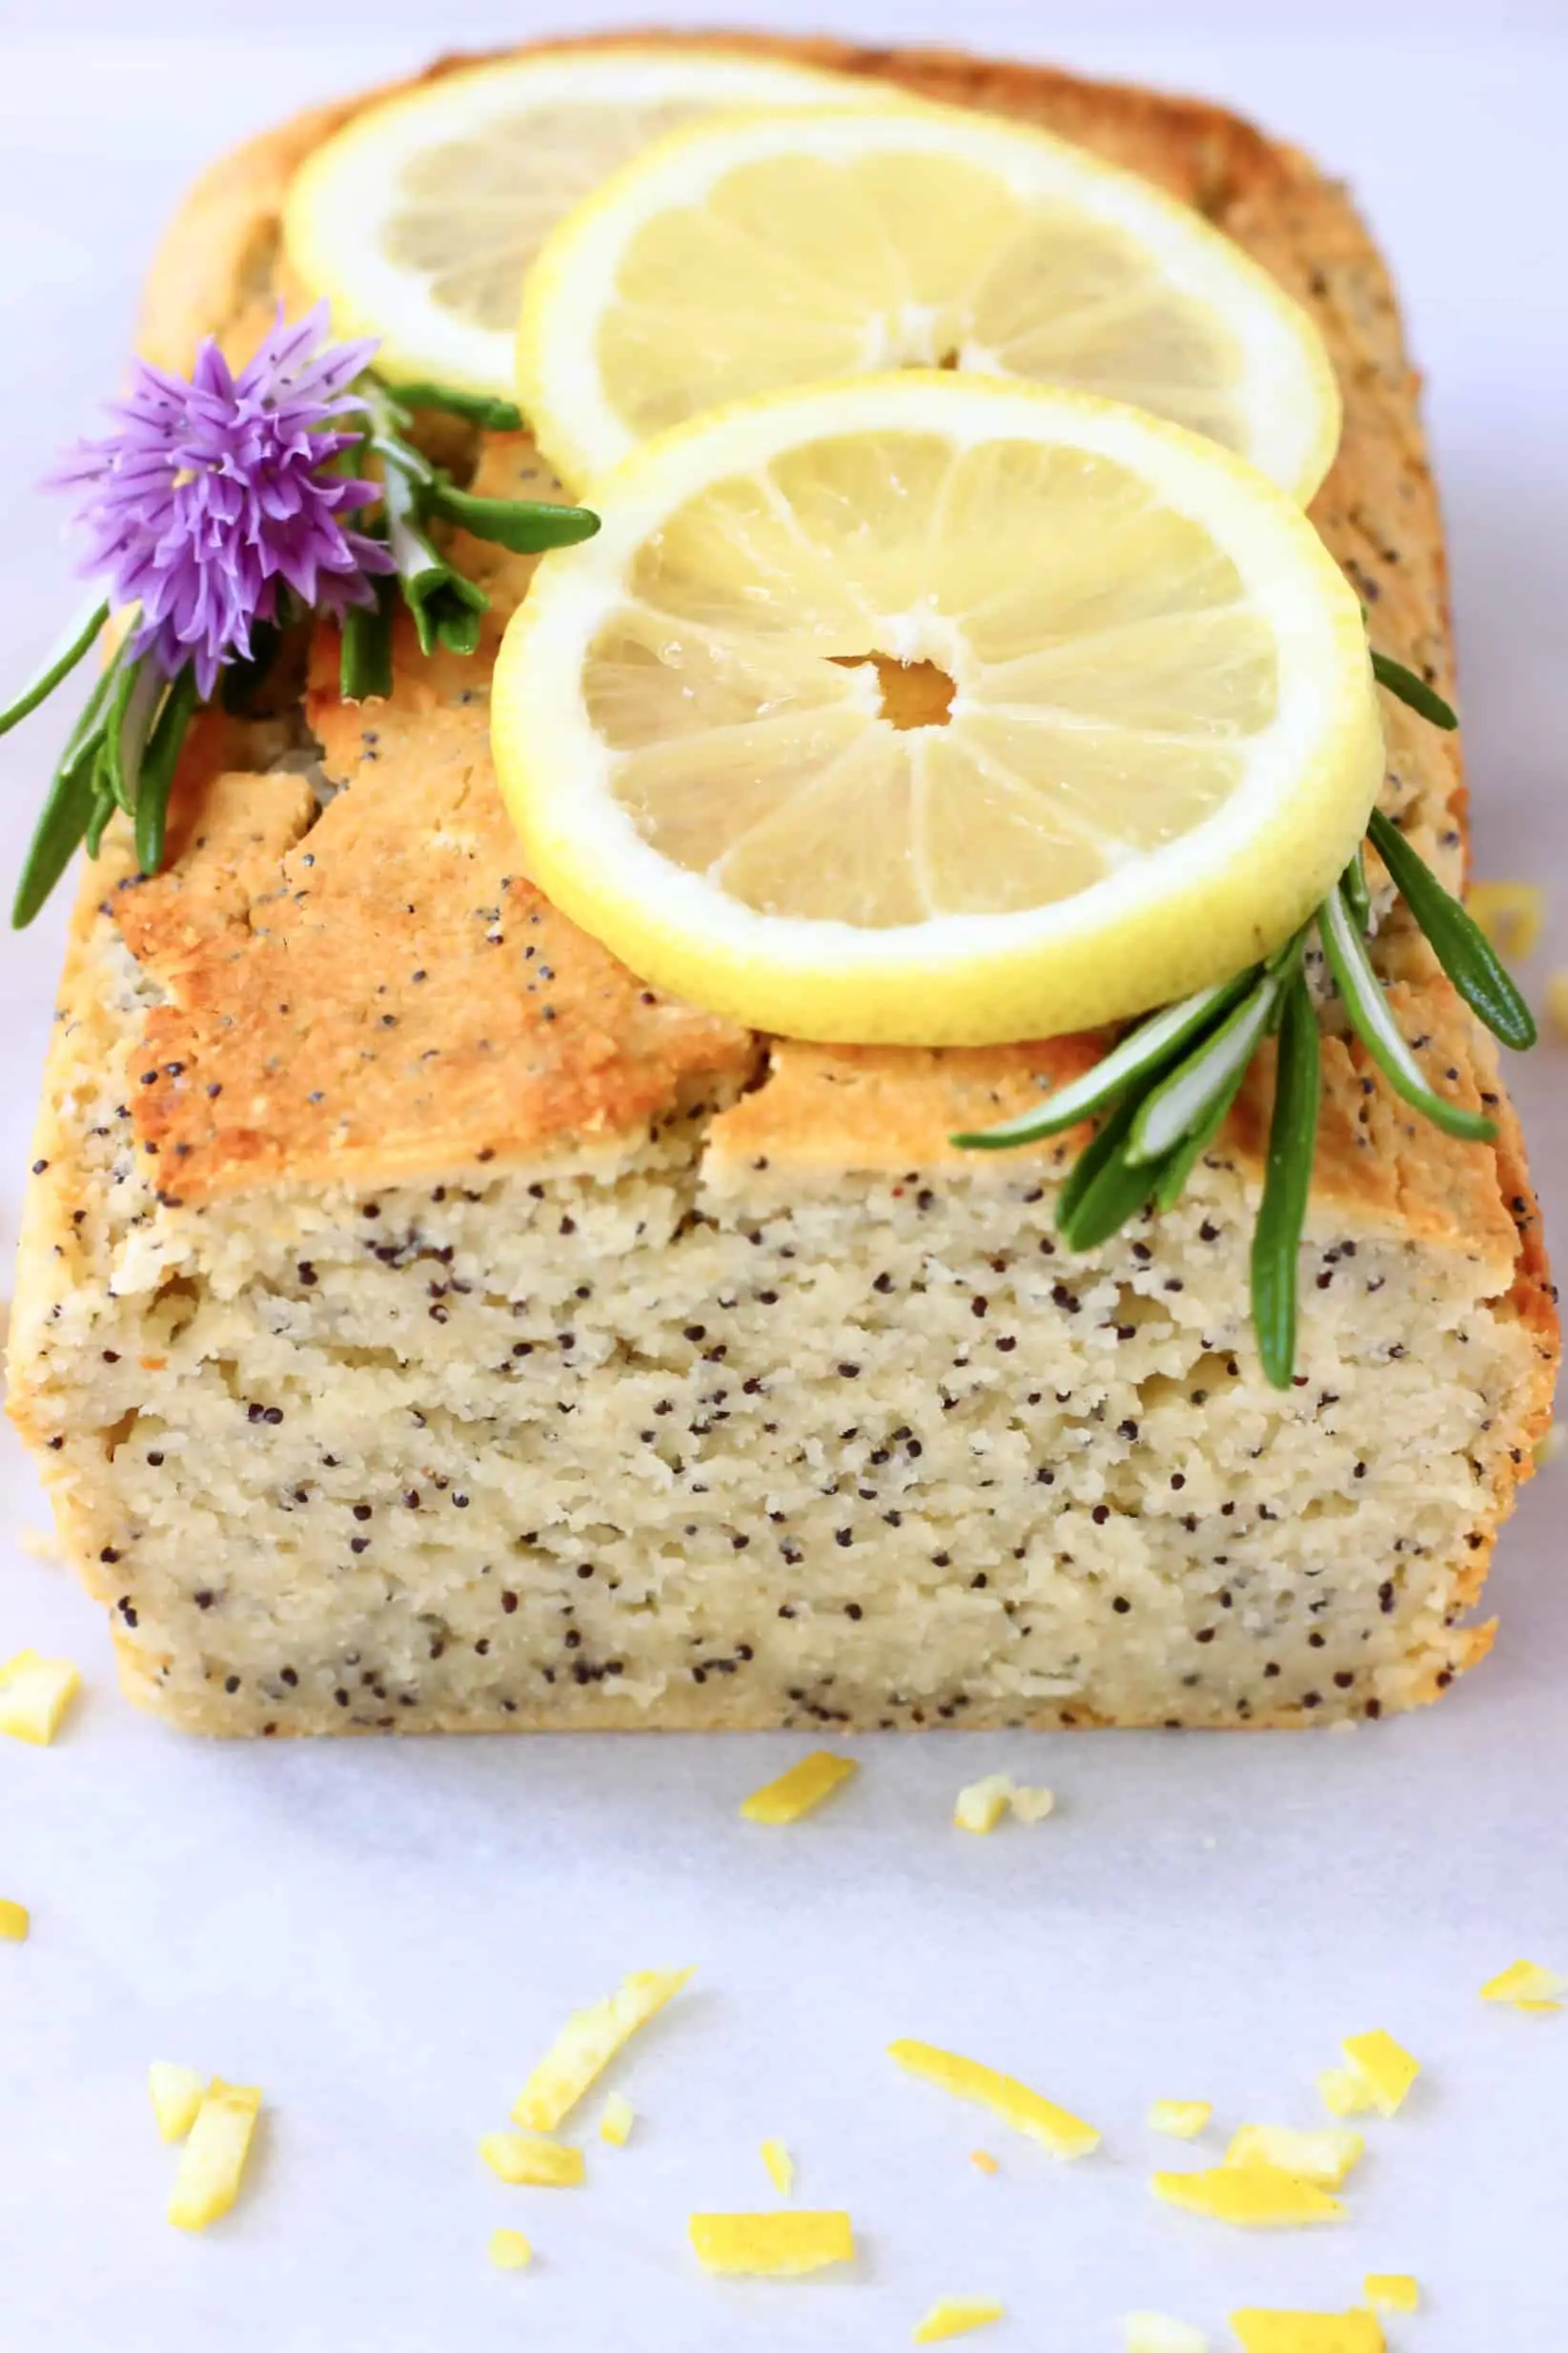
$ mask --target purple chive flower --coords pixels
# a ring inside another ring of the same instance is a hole
[[[99,440],[82,440],[47,485],[88,491],[76,516],[91,539],[84,573],[107,573],[115,604],[140,603],[141,618],[132,650],[152,651],[171,679],[189,662],[202,698],[209,697],[225,660],[250,657],[252,624],[275,620],[285,586],[306,606],[340,618],[347,607],[375,603],[369,575],[393,569],[384,544],[343,524],[343,518],[379,499],[378,485],[328,471],[328,461],[359,438],[327,421],[361,407],[346,390],[377,348],[371,338],[324,348],[329,317],[324,302],[295,325],[285,325],[281,304],[274,329],[236,376],[210,338],[201,346],[190,380],[137,359],[129,395],[108,407],[117,429]]]

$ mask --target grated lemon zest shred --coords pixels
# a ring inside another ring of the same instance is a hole
[[[491,2233],[487,2245],[488,2259],[493,2265],[502,2270],[519,2270],[528,2266],[533,2257],[532,2245],[526,2235],[516,2229],[500,2227]]]
[[[671,1972],[639,1972],[627,1976],[616,1993],[572,2015],[530,2077],[512,2110],[513,2121],[534,2131],[554,2132],[625,2043],[684,1986],[695,1971],[689,1968]]]
[[[636,2111],[622,2094],[613,2093],[607,2097],[601,2116],[599,2129],[601,2138],[611,2146],[623,2147],[627,2143],[635,2121]]]
[[[1568,1981],[1559,1973],[1521,1958],[1486,1982],[1480,1989],[1480,1999],[1529,2011],[1560,2010],[1563,1995],[1568,1993]]]
[[[889,2056],[904,2069],[960,2097],[973,2099],[1018,2131],[1034,2139],[1059,2159],[1076,2159],[1093,2151],[1102,2138],[1095,2129],[1012,2077],[968,2058],[916,2040],[900,2039],[889,2046]]]
[[[741,1816],[749,1821],[770,1825],[788,1825],[807,1815],[859,1770],[856,1761],[823,1750],[812,1752],[776,1779],[753,1791],[740,1806]]]
[[[1410,2314],[1419,2310],[1420,2293],[1417,2281],[1411,2275],[1390,2274],[1368,2274],[1363,2284],[1363,2293],[1372,2309]]]
[[[1346,2126],[1333,2126],[1305,2131],[1281,2126],[1243,2125],[1233,2137],[1224,2156],[1223,2164],[1231,2167],[1262,2162],[1324,2189],[1338,2189],[1365,2152],[1364,2136]]]
[[[160,2138],[166,2144],[183,2140],[194,2123],[208,2086],[206,2077],[193,2069],[176,2063],[154,2061],[150,2064],[148,2075],[149,2091]]]
[[[1207,2127],[1213,2114],[1212,2102],[1198,2100],[1159,2099],[1151,2104],[1147,2118],[1148,2128],[1165,2136],[1184,2140],[1194,2138]]]
[[[1246,2353],[1385,2353],[1386,2341],[1379,2322],[1371,2312],[1355,2311],[1340,2314],[1251,2308],[1232,2313],[1231,2325]]]
[[[764,2165],[776,2190],[783,2196],[788,2197],[792,2192],[795,2175],[794,2161],[784,2144],[777,2138],[766,2138],[760,2145],[760,2152]]]
[[[850,2216],[845,2211],[778,2210],[759,2213],[700,2213],[691,2215],[688,2227],[692,2246],[703,2267],[711,2272],[780,2277],[801,2276],[853,2258],[855,2250]]]
[[[1190,2173],[1160,2172],[1151,2177],[1154,2193],[1162,2201],[1184,2210],[1236,2226],[1261,2228],[1303,2226],[1343,2220],[1346,2210],[1343,2203],[1311,2182],[1270,2164],[1256,2161]]]
[[[70,1660],[45,1657],[27,1647],[0,1665],[0,1730],[34,1746],[49,1746],[55,1736],[69,1703],[81,1685],[80,1671]]]
[[[191,2231],[202,2229],[230,2211],[236,2200],[261,2101],[261,2093],[257,2087],[233,2086],[215,2077],[206,2090],[182,2149],[167,2216],[171,2225]]]
[[[978,2299],[942,2299],[937,2302],[915,2327],[911,2341],[917,2344],[928,2344],[966,2335],[1004,2318],[1005,2306],[996,2301]]]
[[[545,2187],[577,2186],[584,2179],[585,2161],[581,2149],[519,2132],[499,2131],[484,2135],[479,2144],[479,2154],[499,2179],[510,2184]]]
[[[1350,2067],[1365,2080],[1372,2106],[1384,2116],[1392,2116],[1398,2111],[1421,2069],[1418,2061],[1384,2030],[1379,2029],[1346,2038],[1341,2047]]]

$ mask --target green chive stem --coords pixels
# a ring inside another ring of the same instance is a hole
[[[356,703],[390,697],[393,686],[392,618],[392,581],[379,575],[372,583],[377,597],[373,605],[349,607],[343,615],[340,637],[339,691],[342,701]]]
[[[387,399],[403,417],[423,408],[451,414],[491,431],[513,432],[522,430],[523,417],[517,405],[500,398],[430,380],[397,382],[372,377],[368,387]]]
[[[426,509],[476,536],[518,553],[536,553],[582,542],[598,533],[601,519],[590,509],[543,501],[486,499],[457,489],[445,475],[438,471],[426,495]]]

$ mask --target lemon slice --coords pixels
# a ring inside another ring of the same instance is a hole
[[[1164,415],[1239,452],[1305,502],[1326,473],[1339,435],[1339,403],[1332,367],[1313,322],[1241,249],[1154,187],[1046,133],[939,107],[876,110],[861,105],[833,112],[714,120],[663,139],[627,165],[555,232],[526,282],[518,346],[519,397],[549,456],[575,484],[600,473],[641,440],[706,408],[815,380],[904,366],[947,366],[1094,392]]]
[[[822,106],[848,92],[865,103],[860,81],[716,49],[617,45],[522,55],[439,77],[364,111],[311,155],[290,186],[282,223],[287,262],[302,292],[331,302],[336,333],[381,337],[380,370],[404,380],[436,379],[511,399],[517,312],[525,270],[541,241],[561,215],[647,142],[717,108]]]
[[[537,879],[555,901],[642,977],[756,1027],[813,1039],[936,1044],[1020,1039],[1096,1025],[1227,976],[1281,941],[1323,898],[1361,836],[1383,760],[1367,645],[1356,598],[1296,504],[1215,443],[1117,403],[960,374],[920,371],[810,388],[711,414],[643,446],[591,492],[604,523],[597,538],[544,558],[501,645],[493,691],[497,771]]]

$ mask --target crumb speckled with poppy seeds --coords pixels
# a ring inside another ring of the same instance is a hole
[[[1247,1256],[1270,1098],[1261,1068],[1177,1209],[1079,1258],[1060,1249],[1051,1210],[1072,1138],[1027,1155],[963,1156],[947,1144],[1093,1060],[1093,1040],[936,1054],[774,1045],[646,990],[533,890],[497,799],[486,745],[489,661],[530,562],[480,544],[463,552],[497,602],[479,657],[423,662],[400,640],[394,697],[371,711],[338,702],[331,634],[316,645],[304,715],[193,728],[171,816],[172,867],[147,882],[112,829],[77,911],[34,1151],[12,1346],[12,1410],[39,1455],[69,1552],[109,1609],[127,1688],[182,1726],[222,1732],[623,1726],[1230,1725],[1367,1718],[1435,1696],[1487,1646],[1471,1618],[1497,1528],[1547,1420],[1557,1335],[1535,1205],[1491,1054],[1381,889],[1377,954],[1406,1029],[1447,1088],[1499,1116],[1498,1149],[1455,1143],[1405,1110],[1328,1021],[1324,1120],[1304,1258],[1298,1380],[1281,1394],[1261,1379],[1247,1320]],[[1440,535],[1388,281],[1347,201],[1303,159],[1217,111],[1016,67],[800,43],[788,52],[1038,120],[1166,183],[1234,235],[1313,308],[1342,374],[1347,439],[1313,513],[1372,607],[1378,642],[1450,685]],[[242,352],[271,311],[277,203],[291,169],[340,115],[324,113],[243,149],[198,187],[153,271],[144,351],[177,365],[207,330]],[[1390,702],[1387,808],[1452,878],[1463,854],[1456,747]],[[489,435],[477,453],[481,489],[550,492],[525,437]]]

